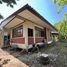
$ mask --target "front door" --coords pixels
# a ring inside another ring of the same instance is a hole
[[[33,33],[33,29],[29,28],[28,29],[28,44],[34,44],[34,40]]]

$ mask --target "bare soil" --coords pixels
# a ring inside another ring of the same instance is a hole
[[[30,67],[28,66],[16,58],[11,55],[7,52],[2,50],[1,48],[0,51],[0,67]]]

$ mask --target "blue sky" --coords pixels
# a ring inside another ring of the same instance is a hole
[[[0,5],[0,13],[4,16],[4,20],[6,18],[14,12],[25,5],[25,4],[29,3],[28,4],[32,7],[46,19],[52,24],[54,24],[58,22],[64,18],[64,13],[67,12],[66,8],[67,10],[67,6],[64,8],[63,9],[60,14],[56,13],[58,12],[58,8],[57,5],[53,4],[52,0],[19,0],[17,3],[17,5],[14,5],[14,8],[7,7],[6,4],[4,4]],[[2,21],[1,19],[0,23]]]

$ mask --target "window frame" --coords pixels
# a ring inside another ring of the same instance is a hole
[[[15,37],[23,37],[23,25],[19,25],[21,26],[18,26],[12,29],[12,35],[13,39]],[[19,31],[19,32],[18,33],[18,31]]]
[[[35,27],[35,37],[44,37],[44,29],[37,27]],[[36,32],[37,32],[37,33],[36,34]],[[40,33],[39,34],[39,32],[40,32]]]

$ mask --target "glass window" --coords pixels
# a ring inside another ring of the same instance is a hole
[[[19,37],[23,36],[23,27],[21,26],[14,28],[12,32],[12,36],[15,37]]]
[[[35,28],[35,36],[38,37],[43,37],[44,35],[44,30],[40,28],[36,27]]]

